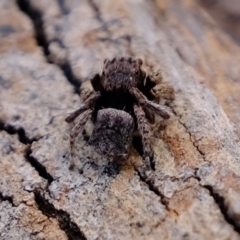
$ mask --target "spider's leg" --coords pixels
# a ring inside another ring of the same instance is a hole
[[[138,130],[139,130],[141,136],[143,148],[144,155],[143,153],[143,158],[146,162],[147,167],[151,167],[150,166],[151,163],[155,164],[153,162],[154,153],[152,147],[151,148],[150,135],[151,131],[150,130],[150,126],[148,122],[147,121],[145,114],[143,110],[140,106],[134,105],[134,112],[137,119]]]
[[[161,105],[158,104],[148,100],[146,103],[146,106],[151,110],[160,116],[164,119],[168,119],[170,118],[170,114],[168,110],[168,107]]]
[[[85,88],[81,89],[80,97],[84,103],[94,92],[94,90],[90,88]]]
[[[70,135],[70,143],[71,159],[71,163],[70,167],[71,169],[74,168],[75,164],[74,151],[75,144],[75,140],[78,135],[83,129],[84,126],[88,120],[90,118],[93,111],[94,110],[89,109],[84,112],[83,113],[76,124],[71,130]]]
[[[146,97],[139,89],[135,88],[131,88],[130,91],[130,92],[135,98],[137,102],[141,105],[143,109],[147,108],[160,116],[164,119],[168,119],[170,118],[170,114],[167,107],[148,100]]]
[[[146,116],[149,122],[149,123],[154,124],[155,122],[155,116],[153,112],[154,111],[152,111],[147,107],[142,106]]]
[[[98,98],[100,97],[100,93],[98,92],[92,92],[87,99],[86,99],[81,107],[75,111],[69,114],[65,120],[66,122],[70,123],[74,121],[74,119],[87,110],[93,106]]]

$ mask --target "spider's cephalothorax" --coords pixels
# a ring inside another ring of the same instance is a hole
[[[135,87],[142,85],[144,79],[144,75],[145,75],[141,70],[142,60],[140,59],[134,60],[131,58],[128,59],[122,58],[118,59],[108,60],[107,59],[104,61],[104,65],[102,75],[100,82],[104,91],[108,92],[117,91],[128,92],[130,88]],[[96,91],[98,88],[97,82],[94,86]]]
[[[105,155],[112,156],[127,156],[131,144],[133,131],[138,130],[141,136],[143,148],[143,158],[149,160],[153,158],[153,152],[150,141],[150,123],[154,123],[155,119],[154,114],[160,115],[163,119],[168,119],[170,116],[165,106],[157,104],[154,100],[162,96],[156,96],[156,92],[165,92],[166,99],[173,99],[174,93],[172,87],[167,87],[161,81],[161,76],[157,74],[153,75],[148,75],[141,69],[142,63],[141,59],[123,58],[115,58],[111,60],[106,59],[104,62],[102,73],[94,76],[91,81],[93,90],[86,89],[82,91],[81,96],[84,104],[77,110],[72,113],[66,118],[66,122],[70,123],[77,119],[77,121],[72,128],[70,134],[71,140],[70,144],[72,157],[74,148],[75,139],[79,132],[81,132],[86,122],[91,118],[95,125],[92,135],[89,140],[89,144],[94,146],[95,150]]]

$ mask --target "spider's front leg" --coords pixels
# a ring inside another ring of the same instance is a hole
[[[154,154],[153,150],[151,146],[150,135],[151,131],[150,130],[150,126],[146,118],[145,114],[143,110],[140,106],[136,105],[134,105],[134,112],[137,119],[138,130],[139,130],[141,136],[143,148],[144,155],[143,153],[143,158],[145,161],[145,166],[146,170],[149,170],[152,164],[153,165],[154,165],[154,160],[153,162]],[[153,168],[155,167],[151,167]]]
[[[85,92],[84,96],[85,95],[90,95],[87,97],[85,96],[86,99],[81,107],[75,111],[69,114],[69,116],[64,120],[68,123],[70,123],[72,122],[81,114],[90,108],[92,108],[97,100],[100,96],[100,92],[96,92],[92,91],[90,92]]]
[[[69,114],[69,116],[64,120],[69,123],[70,123],[70,146],[71,160],[70,169],[73,169],[76,164],[75,163],[74,150],[75,144],[75,140],[77,136],[82,130],[84,126],[88,120],[90,118],[93,111],[92,109],[94,106],[97,100],[100,96],[100,93],[88,89],[84,89],[81,95],[82,100],[84,101],[82,106],[80,108],[73,112]],[[79,115],[79,119],[75,125],[74,121]]]
[[[148,100],[146,97],[139,89],[135,88],[131,88],[130,91],[130,92],[134,97],[138,103],[142,106],[143,109],[147,108],[160,116],[164,119],[168,119],[170,118],[170,114],[167,107],[164,106]]]
[[[76,117],[77,117],[82,113],[95,105],[95,103],[99,98],[101,94],[100,93],[100,92],[102,88],[101,82],[101,78],[99,74],[96,74],[91,80],[91,84],[94,90],[86,89],[83,90],[81,94],[81,97],[83,101],[83,105],[80,108],[73,112],[69,114],[69,116],[64,120],[69,123],[73,122]]]

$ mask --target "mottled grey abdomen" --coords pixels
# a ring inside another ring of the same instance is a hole
[[[134,121],[131,115],[124,111],[111,108],[106,108],[108,109],[103,109],[98,111],[97,117],[94,129],[89,141],[89,145],[93,146],[96,151],[104,155],[113,156],[111,157],[120,156],[124,156],[128,154],[131,145],[133,132],[134,128]]]

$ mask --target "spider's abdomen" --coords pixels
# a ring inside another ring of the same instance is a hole
[[[89,145],[92,145],[96,151],[104,155],[113,156],[127,156],[132,140],[132,135],[134,128],[134,121],[131,115],[130,115],[124,111],[119,110],[110,108],[106,108],[108,109],[103,109],[98,111],[97,118],[93,132],[89,141]]]

